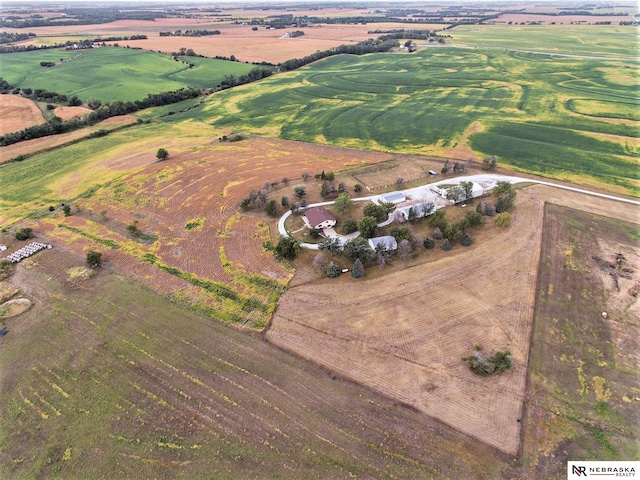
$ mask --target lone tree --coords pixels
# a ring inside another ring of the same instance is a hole
[[[465,200],[468,204],[473,202],[473,183],[468,181],[462,181],[459,186],[463,189]]]
[[[294,192],[295,196],[300,199],[304,197],[306,194],[306,190],[304,186],[297,186],[296,188],[295,186]]]
[[[485,376],[493,373],[497,373],[513,369],[511,354],[509,350],[503,351],[505,352],[498,351],[491,357],[481,352],[477,351],[466,357],[461,358],[463,361],[468,364],[473,372],[479,375]]]
[[[471,246],[472,242],[472,240],[471,236],[467,233],[465,233],[462,237],[460,241],[461,245],[466,247]]]
[[[356,220],[352,219],[346,219],[342,224],[342,230],[343,234],[347,235],[351,233],[356,232],[358,229],[358,225]]]
[[[352,276],[355,278],[361,278],[365,276],[365,270],[361,260],[357,258],[354,263],[352,269]]]
[[[423,241],[423,245],[425,249],[433,249],[435,246],[435,242],[433,239],[427,238]]]
[[[345,192],[340,194],[337,198],[334,203],[334,207],[337,212],[342,215],[346,214],[351,210],[353,206],[353,202],[349,194]]]
[[[287,259],[291,260],[295,257],[300,247],[298,242],[293,237],[285,236],[281,235],[277,244],[274,250],[276,256]]]
[[[507,212],[503,212],[498,214],[495,218],[495,224],[500,227],[505,227],[509,225],[511,220],[511,214]]]
[[[377,230],[377,226],[376,219],[370,216],[366,216],[361,219],[358,225],[362,238],[370,238],[374,236]]]
[[[265,211],[268,215],[273,217],[277,216],[278,211],[277,207],[276,202],[275,200],[271,200],[266,204],[265,209]]]
[[[435,228],[440,228],[438,229],[443,230],[447,227],[446,212],[442,209],[437,210],[430,216],[428,221],[429,225]]]
[[[341,275],[342,271],[342,270],[339,265],[333,262],[330,262],[329,266],[327,268],[326,272],[326,276],[330,278],[336,278]]]
[[[156,158],[161,161],[165,160],[169,158],[169,154],[167,150],[163,148],[159,148],[156,154]]]
[[[353,261],[360,259],[363,264],[368,262],[372,260],[374,256],[374,252],[370,248],[367,240],[361,237],[357,237],[346,242],[344,246],[343,252],[346,257]]]
[[[497,166],[497,159],[495,155],[493,156],[484,158],[483,161],[482,169],[488,171],[495,171]]]
[[[410,258],[412,251],[412,246],[410,241],[406,239],[402,239],[398,244],[397,251],[399,257],[404,261],[408,260]]]
[[[517,194],[511,183],[507,181],[498,181],[496,185],[493,190],[493,195],[496,199],[496,211],[499,213],[509,210],[512,208]]]
[[[62,209],[65,216],[70,216],[71,214],[71,209],[69,205],[65,204]]]
[[[441,245],[441,249],[445,251],[450,251],[451,249],[451,244],[449,240],[450,239],[444,239]]]
[[[86,264],[91,268],[96,269],[101,267],[102,263],[102,253],[94,250],[89,250],[86,255]]]
[[[26,228],[20,228],[16,230],[15,234],[15,238],[18,240],[26,240],[33,237],[33,232],[32,228],[24,227]]]

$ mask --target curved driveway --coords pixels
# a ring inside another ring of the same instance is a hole
[[[472,181],[481,184],[485,191],[493,188],[498,181],[508,181],[513,184],[526,182],[539,184],[567,190],[617,201],[634,205],[640,206],[640,201],[633,200],[574,187],[567,186],[545,181],[506,175],[492,174],[478,174],[473,175],[458,177],[451,179],[445,179],[432,183],[418,187],[402,190],[405,195],[415,198],[419,198],[429,192],[431,187],[446,184],[459,184],[463,181]],[[278,228],[280,235],[289,236],[289,232],[285,229],[285,221],[292,212],[289,210],[282,215],[278,222]],[[372,195],[372,196],[353,198],[352,201],[371,201],[379,195]],[[300,243],[301,247],[318,250],[318,244]],[[318,206],[323,206],[333,204],[333,201],[310,204],[307,208]],[[383,226],[390,224],[393,220],[393,212],[386,221],[378,225]]]

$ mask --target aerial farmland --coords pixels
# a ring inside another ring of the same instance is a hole
[[[356,4],[133,3],[125,6],[14,2],[0,5],[0,478],[204,478],[565,479],[569,461],[640,461],[640,443],[640,115],[637,4],[568,5],[563,2]],[[316,211],[327,228],[311,228],[305,214]]]

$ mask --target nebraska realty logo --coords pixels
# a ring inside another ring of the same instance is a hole
[[[569,461],[567,465],[567,478],[571,480],[578,479],[583,479],[586,477],[603,478],[612,477],[635,478],[640,468],[640,461]]]

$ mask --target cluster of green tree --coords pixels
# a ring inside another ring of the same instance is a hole
[[[439,34],[434,31],[426,30],[409,30],[399,29],[392,31],[386,32],[385,38],[398,39],[414,39],[412,40],[420,39],[424,40],[429,39],[440,39],[444,40],[445,37],[451,38],[450,34],[445,36]],[[379,33],[375,31],[373,31],[368,33]]]
[[[139,40],[143,40],[148,39],[148,36],[143,34],[136,34],[138,35],[124,36],[116,36],[96,38],[92,40],[84,40],[84,42],[99,43],[119,41]]]
[[[15,238],[18,240],[23,241],[28,239],[33,238],[33,232],[32,228],[26,227],[22,228],[20,228],[16,229],[15,234]]]
[[[626,16],[628,15],[625,11],[613,12],[596,12],[589,10],[561,10],[557,12],[540,12],[524,11],[518,10],[517,12],[521,14],[537,15],[556,16]]]
[[[300,30],[296,30],[296,31],[289,32],[289,34],[288,34],[290,38],[296,38],[304,35],[304,31]]]
[[[18,33],[0,32],[0,44],[4,44],[9,43],[26,40],[30,38],[36,37],[36,33]]]
[[[72,96],[70,100],[66,95],[41,89],[37,89],[33,90],[29,88],[20,89],[18,88],[13,88],[10,92],[17,95],[21,93],[25,96],[37,101],[50,102],[61,104],[66,104],[69,106],[80,106],[82,103],[77,96]],[[44,62],[48,64],[53,62]],[[53,65],[45,65],[49,67]]]
[[[131,10],[114,7],[79,7],[77,8],[66,8],[61,11],[61,16],[54,16],[45,18],[38,14],[35,14],[28,17],[19,17],[11,16],[0,19],[0,27],[15,28],[21,28],[49,26],[87,25],[107,23],[119,20],[154,20],[157,18],[165,18],[166,14],[160,13],[156,11]]]
[[[263,208],[266,213],[270,216],[276,216],[279,212],[278,206],[275,200],[269,200],[269,190],[277,188],[281,183],[286,186],[289,184],[289,179],[286,177],[279,181],[265,182],[260,190],[252,189],[249,195],[242,200],[239,206],[241,210],[246,211],[252,209],[259,209]],[[235,134],[228,138],[224,135],[219,141],[237,141],[244,139],[242,136]],[[295,192],[299,199],[307,194],[303,187],[296,187]],[[289,197],[283,196],[280,204],[287,209],[289,206]],[[301,207],[298,203],[297,207]],[[305,202],[304,206],[306,206],[306,199]],[[237,138],[236,140],[232,138]]]
[[[511,354],[509,350],[503,351],[505,352],[497,351],[493,356],[489,356],[479,351],[475,352],[468,356],[461,359],[468,364],[473,372],[479,375],[485,376],[493,373],[497,373],[513,369]]]
[[[55,62],[45,61],[41,61],[40,64],[40,66],[45,67],[51,67],[55,66]]]
[[[371,53],[385,52],[399,45],[398,40],[387,38],[383,36],[376,39],[369,39],[355,44],[343,45],[326,50],[316,52],[303,58],[291,59],[281,63],[280,68],[281,71],[287,71],[294,70],[313,62],[335,55],[346,54],[361,55]]]
[[[187,30],[183,32],[182,30],[177,30],[173,32],[169,31],[163,31],[159,32],[159,36],[163,37],[170,36],[176,36],[195,37],[215,35],[221,34],[220,30]]]
[[[247,73],[238,77],[232,74],[225,75],[224,79],[219,85],[214,88],[217,90],[222,90],[234,87],[235,86],[257,81],[261,79],[266,78],[272,75],[274,71],[272,68],[256,67]]]
[[[92,48],[93,44],[97,43],[101,43],[102,46],[106,46],[106,41],[136,40],[147,39],[147,35],[133,35],[128,37],[112,37],[89,39],[74,42],[72,41],[67,41],[63,43],[58,43],[47,45],[0,45],[0,54],[13,53],[41,50],[65,48],[69,50],[73,48],[76,44],[76,48],[85,49]]]
[[[64,121],[55,116],[44,124],[32,126],[17,132],[8,133],[0,137],[0,146],[6,146],[22,141],[71,131],[84,126],[91,125],[110,117],[127,114],[150,107],[166,105],[201,96],[202,90],[194,88],[184,88],[176,91],[148,95],[145,99],[128,102],[116,101],[102,104],[97,100],[88,100],[87,103],[94,111],[85,116]],[[24,92],[31,89],[25,89]]]
[[[4,94],[14,90],[14,87],[1,77],[0,78],[0,93]]]

